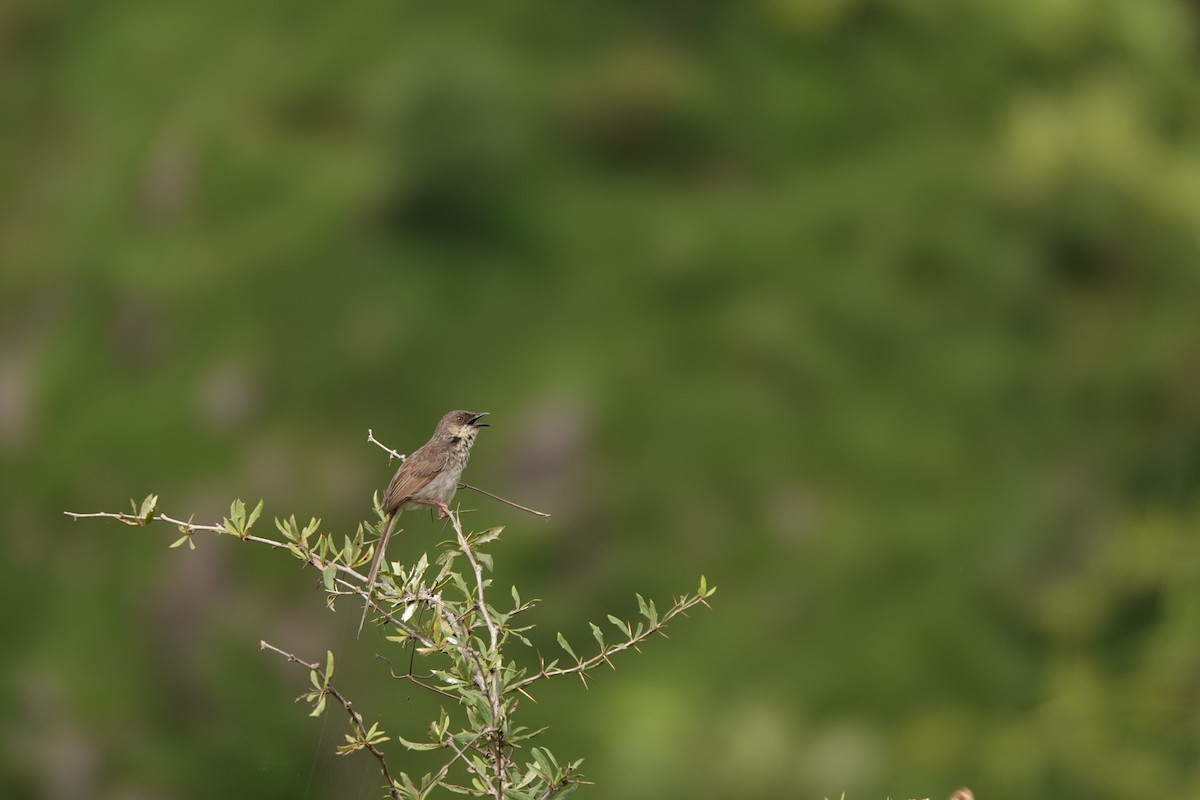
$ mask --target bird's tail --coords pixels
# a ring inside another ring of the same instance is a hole
[[[396,521],[402,509],[398,509],[389,516],[386,527],[378,543],[377,547],[367,579],[365,603],[358,630],[360,636],[366,618],[373,604],[372,595],[379,569]]]

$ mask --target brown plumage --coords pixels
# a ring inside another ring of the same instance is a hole
[[[431,439],[424,445],[412,453],[400,466],[392,479],[384,498],[383,507],[388,516],[386,528],[379,541],[367,580],[367,597],[359,627],[360,633],[372,604],[371,596],[386,548],[397,518],[404,509],[420,505],[437,507],[439,519],[449,514],[448,502],[453,498],[479,428],[487,425],[478,421],[488,412],[471,412],[458,410],[447,413],[439,422]]]

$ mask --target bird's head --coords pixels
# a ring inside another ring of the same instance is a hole
[[[488,425],[479,421],[490,412],[473,412],[461,410],[448,412],[440,421],[437,432],[451,439],[463,439],[472,441],[480,428]]]

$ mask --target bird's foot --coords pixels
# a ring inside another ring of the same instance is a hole
[[[438,511],[438,519],[443,519],[450,515],[450,511],[446,503],[442,502],[436,503]]]

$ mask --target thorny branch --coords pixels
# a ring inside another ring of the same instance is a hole
[[[195,523],[190,520],[186,521],[171,517],[156,510],[147,517],[121,512],[95,512],[91,513],[63,512],[74,520],[86,518],[111,518],[132,526],[144,527],[152,521],[160,521],[177,526],[183,532],[189,535],[197,531],[204,531],[227,535],[231,535],[228,529],[221,526]],[[325,561],[311,552],[307,555],[307,562],[321,571],[325,569],[331,564],[339,571],[350,575],[365,583],[365,577],[349,566]],[[254,542],[276,548],[290,550],[289,543],[277,540],[246,533],[237,536],[241,540]]]
[[[388,670],[391,677],[396,680],[407,680],[424,689],[431,692],[453,700],[458,700],[457,696],[441,689],[431,684],[425,682],[429,676],[416,676],[411,670],[411,666],[408,672],[401,674],[396,672],[390,660],[379,654],[375,654],[376,658],[384,661],[388,666]]]
[[[451,511],[450,516],[461,550],[465,555],[473,570],[476,582],[476,600],[478,610],[488,630],[491,649],[496,649],[498,642],[498,630],[489,613],[484,594],[486,583],[483,578],[481,566],[463,533],[457,512]]]
[[[143,527],[152,521],[162,521],[176,526],[185,533],[190,534],[196,531],[204,531],[227,535],[230,535],[228,530],[221,526],[195,523],[174,518],[160,512],[156,511],[148,517],[120,512],[95,512],[91,513],[63,512],[74,520],[85,518],[108,518],[115,519],[129,525]],[[324,570],[331,564],[339,571],[365,582],[366,578],[351,567],[333,562],[326,562],[310,551],[306,557],[306,562],[320,570]],[[250,534],[245,534],[237,537],[245,541],[250,541],[275,548],[291,550],[289,543],[277,540]]]
[[[350,718],[352,726],[358,738],[377,761],[388,788],[389,795],[397,800],[401,800],[401,796],[387,766],[385,754],[375,745],[368,740],[368,732],[361,715],[353,709],[351,702],[330,683],[328,676],[317,663],[309,663],[290,653],[263,640],[259,642],[260,650],[271,650],[283,656],[290,662],[298,663],[312,671],[317,675],[323,687],[323,691],[333,698],[343,706]]]
[[[541,679],[577,673],[586,686],[587,671],[603,663],[613,666],[609,660],[610,656],[631,648],[638,650],[638,646],[656,633],[666,637],[663,631],[669,621],[698,605],[710,606],[704,594],[688,598],[680,598],[672,608],[655,624],[648,626],[639,633],[631,633],[630,638],[623,642],[602,647],[600,652],[570,667],[558,668],[541,667],[537,673],[509,684],[509,691],[523,691],[525,687]]]
[[[588,671],[626,649],[636,649],[670,622],[711,595],[702,576],[698,595],[681,595],[661,617],[638,596],[647,627],[609,617],[629,638],[607,645],[596,626],[592,625],[601,650],[587,659],[577,658],[560,634],[559,642],[577,663],[561,668],[540,658],[539,670],[531,675],[514,664],[506,668],[500,651],[512,630],[507,620],[534,605],[522,602],[513,589],[515,608],[505,615],[489,607],[486,597],[491,583],[483,574],[489,559],[474,549],[494,536],[468,536],[461,527],[460,511],[452,510],[449,516],[458,542],[444,544],[442,573],[430,581],[423,579],[426,563],[381,577],[375,612],[399,634],[388,639],[416,643],[414,654],[445,653],[455,664],[449,671],[434,669],[427,675],[413,674],[398,675],[387,662],[392,678],[409,680],[439,695],[476,708],[477,716],[468,709],[469,727],[456,735],[448,732],[449,716],[432,742],[420,745],[402,740],[411,749],[445,748],[454,752],[436,773],[424,777],[419,788],[402,771],[394,781],[378,744],[386,740],[375,724],[368,728],[348,700],[331,684],[332,666],[326,671],[262,640],[259,649],[268,649],[311,670],[319,685],[312,695],[323,701],[327,695],[343,705],[352,723],[351,744],[338,750],[366,749],[378,762],[391,798],[421,797],[438,786],[462,793],[488,796],[500,800],[539,779],[544,780],[538,799],[550,798],[571,785],[585,783],[576,773],[578,762],[551,768],[535,748],[534,753],[540,765],[530,765],[523,775],[512,759],[512,749],[536,733],[517,736],[509,728],[508,716],[516,707],[516,694],[533,699],[526,687],[544,678],[576,673],[587,685]],[[331,604],[338,595],[368,595],[365,576],[341,561],[357,564],[362,555],[349,539],[340,551],[331,542],[332,534],[319,534],[316,547],[309,546],[308,537],[320,523],[315,521],[299,535],[294,520],[288,525],[276,522],[287,541],[250,534],[251,527],[261,508],[261,502],[246,522],[239,499],[224,525],[199,524],[159,513],[155,494],[133,513],[65,513],[72,518],[111,518],[132,526],[146,526],[156,520],[176,526],[188,537],[198,531],[229,535],[290,552],[322,573]],[[455,764],[473,778],[473,788],[446,780]],[[466,558],[472,573],[451,571],[450,564],[459,553]],[[409,622],[415,606],[433,611],[429,622]],[[405,458],[378,442],[369,430],[369,439],[396,458]],[[547,515],[495,498],[535,514]],[[446,600],[441,593],[448,587],[453,587]],[[435,684],[444,678],[446,690]]]
[[[496,800],[503,800],[503,778],[506,774],[504,744],[498,733],[504,729],[505,704],[501,687],[499,663],[492,663],[488,668],[490,680],[485,691],[491,710],[491,725],[494,762],[497,766],[496,773],[498,779],[492,787]],[[488,631],[490,641],[488,650],[494,657],[498,654],[499,636],[497,627],[491,616],[485,598],[485,583],[482,573],[482,568],[463,533],[457,512],[452,512],[450,516],[461,550],[470,563],[475,577],[476,589],[476,603],[480,614]]]

